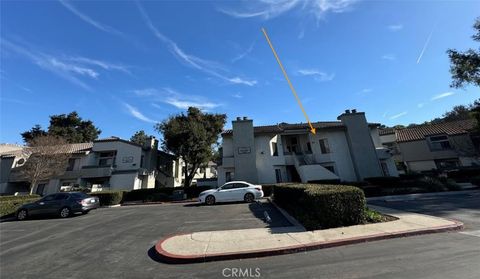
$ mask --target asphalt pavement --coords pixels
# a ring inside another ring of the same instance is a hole
[[[153,245],[162,237],[182,232],[286,226],[286,222],[276,210],[267,204],[256,204],[250,205],[241,203],[214,206],[210,207],[178,204],[168,205],[140,206],[100,209],[87,215],[64,219],[45,219],[20,222],[5,222],[0,224],[0,278],[237,278],[441,278],[480,278],[480,237],[471,234],[452,232],[385,240],[273,257],[179,265],[171,265],[155,261],[151,254]],[[474,232],[480,229],[478,221],[480,214],[480,194],[469,195],[460,194],[456,196],[410,202],[378,203],[374,204],[456,219],[466,223],[466,232]],[[264,210],[271,216],[272,223],[265,223]]]

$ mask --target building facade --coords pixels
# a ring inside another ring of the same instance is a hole
[[[476,121],[472,119],[470,120],[464,120],[448,122],[430,125],[420,125],[412,128],[394,129],[385,129],[380,132],[380,138],[383,145],[391,150],[393,157],[396,162],[398,168],[403,172],[420,172],[436,170],[443,170],[474,166],[480,166],[480,135],[475,131]]]
[[[368,123],[363,112],[351,111],[347,110],[338,117],[339,121],[321,122],[311,123],[316,129],[316,134],[312,134],[307,124],[292,124],[282,123],[275,125],[254,127],[253,120],[238,118],[232,122],[232,130],[227,130],[222,133],[222,163],[218,167],[218,185],[233,180],[242,180],[254,183],[264,184],[297,181],[302,182],[315,182],[336,180],[343,181],[361,181],[367,177],[390,176],[398,176],[396,168],[388,149],[382,146],[378,133],[378,124]]]

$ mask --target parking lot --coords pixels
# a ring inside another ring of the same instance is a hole
[[[249,204],[241,203],[225,204],[213,206],[200,206],[196,204],[175,204],[132,206],[113,208],[103,208],[93,211],[87,215],[79,215],[66,219],[50,218],[0,223],[0,263],[0,278],[153,278],[178,277],[167,271],[172,269],[176,272],[184,270],[185,266],[171,266],[153,261],[148,252],[158,240],[168,235],[185,232],[269,227],[290,225],[278,211],[266,201]],[[265,221],[265,211],[271,219],[270,223]]]

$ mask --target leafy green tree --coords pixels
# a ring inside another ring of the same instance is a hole
[[[199,167],[212,159],[214,152],[213,147],[216,143],[221,132],[226,122],[226,114],[217,114],[203,113],[200,109],[193,107],[189,107],[186,115],[183,113],[173,116],[156,125],[155,129],[163,135],[162,147],[165,151],[169,152],[182,159],[185,163],[186,169],[185,174],[184,187],[190,186],[192,180]]]
[[[39,124],[37,124],[28,131],[21,133],[21,135],[25,143],[31,142],[35,137],[44,136],[46,136],[48,133],[44,130],[43,130]]]
[[[144,130],[140,130],[136,132],[135,133],[130,139],[131,142],[136,143],[140,145],[144,145],[148,140],[150,137],[150,136],[146,134]]]
[[[463,87],[467,84],[472,84],[480,87],[480,47],[478,50],[470,49],[464,52],[460,52],[451,48],[447,52],[449,56],[451,63],[450,71],[452,75],[453,80],[451,86],[455,88],[459,88]],[[477,33],[472,36],[473,39],[480,42],[480,18],[477,18],[475,24],[473,26]]]
[[[32,140],[35,136],[44,135],[50,135],[60,137],[66,140],[67,143],[73,143],[90,142],[98,138],[98,137],[101,132],[90,120],[84,120],[79,116],[77,112],[73,111],[73,112],[66,114],[54,115],[50,116],[50,124],[47,131],[42,130],[39,125],[35,125],[32,129],[21,134],[25,142],[27,143]]]

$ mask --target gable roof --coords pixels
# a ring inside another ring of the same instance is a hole
[[[395,134],[396,129],[394,128],[381,128],[383,129],[379,129],[379,134],[380,136],[385,135]]]
[[[422,125],[410,128],[399,129],[395,130],[397,142],[403,142],[421,140],[428,136],[444,134],[451,135],[458,135],[467,133],[475,128],[476,122],[474,119],[467,119],[469,120],[464,120],[448,122],[441,123],[428,125]]]
[[[306,123],[297,123],[291,124],[283,122],[275,125],[259,126],[254,126],[254,134],[267,133],[280,133],[284,132],[288,130],[299,130],[304,129],[308,132],[310,130],[310,126]],[[342,128],[345,128],[345,125],[340,121],[323,121],[319,122],[311,122],[312,126],[316,129]],[[233,135],[233,129],[223,130],[222,135]],[[369,123],[369,127],[374,127],[379,126],[379,124],[373,123]]]

